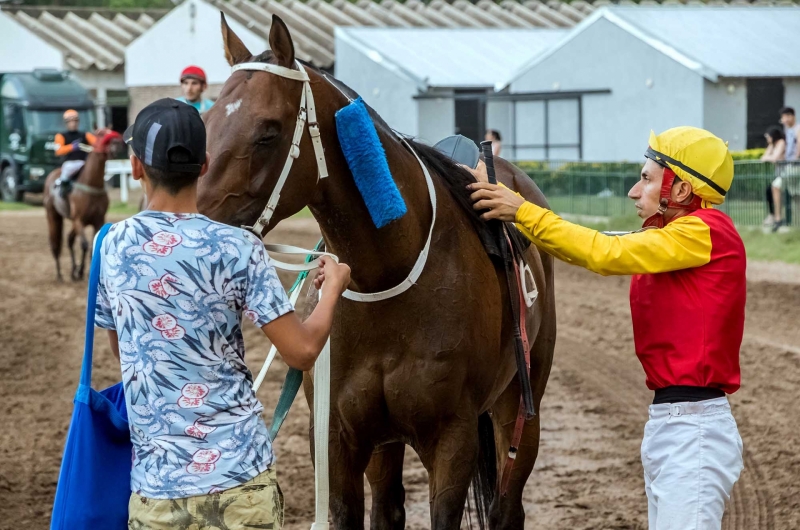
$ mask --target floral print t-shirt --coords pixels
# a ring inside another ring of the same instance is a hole
[[[121,367],[133,447],[131,489],[142,496],[155,499],[176,498],[207,494],[238,486],[266,470],[274,461],[268,431],[261,416],[263,408],[252,389],[253,376],[245,364],[241,320],[243,314],[260,327],[293,309],[260,240],[244,230],[217,223],[200,214],[179,214],[145,211],[112,226],[100,249],[101,271],[96,313],[96,326],[118,332]]]

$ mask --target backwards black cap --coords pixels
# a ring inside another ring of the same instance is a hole
[[[164,98],[150,104],[140,111],[133,124],[124,133],[125,143],[129,145],[138,159],[147,166],[170,172],[194,173],[199,172],[206,160],[206,132],[204,124],[197,110],[188,104],[169,98]],[[178,156],[178,151],[183,151],[183,156]]]

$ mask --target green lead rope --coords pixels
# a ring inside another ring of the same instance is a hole
[[[270,439],[274,441],[283,423],[287,416],[302,383],[303,377],[303,372],[293,368],[289,368],[278,401],[269,430]],[[288,291],[289,294],[300,288],[308,277],[309,271],[304,271],[299,273],[294,283]],[[324,245],[322,238],[315,247],[315,251],[320,251]],[[304,262],[308,263],[315,258],[311,255],[307,255]]]

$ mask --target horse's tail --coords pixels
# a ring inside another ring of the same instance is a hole
[[[478,426],[479,436],[479,452],[477,464],[472,484],[475,508],[480,530],[488,528],[490,508],[494,498],[495,489],[497,484],[497,457],[493,424],[487,411],[479,416]]]

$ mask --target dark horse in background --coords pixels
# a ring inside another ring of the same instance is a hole
[[[61,174],[61,168],[57,168],[48,175],[44,187],[44,204],[47,215],[50,247],[56,264],[57,280],[62,281],[60,262],[60,256],[63,238],[63,225],[65,217],[73,222],[67,241],[72,264],[71,279],[77,281],[83,278],[89,245],[85,232],[87,226],[92,226],[94,235],[103,226],[109,205],[109,199],[105,189],[105,164],[108,159],[123,156],[127,150],[120,133],[105,129],[97,132],[96,146],[89,155],[77,178],[72,184],[72,189],[66,197],[61,197],[58,191],[54,189],[54,184]],[[81,258],[79,264],[75,259],[74,242],[79,238],[81,247]]]
[[[433,175],[439,209],[426,268],[414,286],[399,296],[372,304],[341,299],[332,332],[330,447],[331,512],[336,529],[364,528],[364,473],[374,493],[370,524],[376,529],[404,528],[405,520],[402,474],[405,443],[414,448],[428,472],[433,529],[459,529],[470,484],[480,468],[490,483],[481,501],[492,528],[522,529],[524,517],[521,495],[537,456],[540,432],[540,416],[527,420],[507,495],[499,496],[499,470],[504,465],[521,399],[513,347],[513,320],[503,265],[490,260],[479,236],[480,221],[470,207],[466,186],[474,178],[430,147],[409,141]],[[319,181],[312,144],[306,130],[270,227],[308,205],[319,225],[328,249],[353,268],[350,288],[361,293],[389,289],[406,278],[425,243],[432,220],[432,209],[423,172],[413,153],[373,111],[372,115],[395,181],[407,205],[409,213],[381,229],[375,228],[338,144],[334,113],[356,94],[308,66],[330,176]],[[206,115],[211,170],[200,180],[198,207],[211,218],[235,225],[252,225],[263,209],[287,157],[298,112],[303,83],[264,72],[237,71],[227,80],[214,107]],[[531,378],[537,411],[550,373],[556,332],[552,257],[529,248],[525,253],[539,290],[538,300],[528,312],[527,328],[531,343]],[[274,16],[269,39],[271,51],[254,56],[222,19],[226,55],[230,64],[259,61],[297,69],[289,29]],[[526,174],[504,160],[495,161],[499,179],[539,205],[547,202]],[[307,396],[314,391],[307,383]]]

